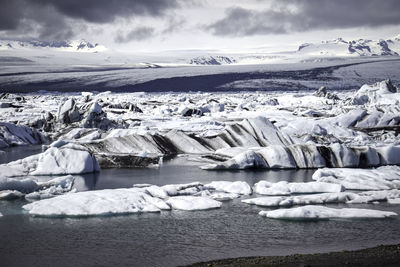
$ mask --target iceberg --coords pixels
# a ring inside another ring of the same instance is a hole
[[[288,206],[301,205],[320,204],[337,203],[345,203],[357,197],[358,195],[354,193],[341,192],[339,193],[327,193],[307,195],[291,196],[281,196],[261,197],[242,200],[243,203],[251,204],[259,206],[270,207]]]
[[[22,125],[17,125],[12,123],[0,122],[0,148],[16,145],[21,145],[40,144],[45,143],[46,139],[38,130]]]
[[[263,195],[282,195],[299,194],[322,193],[330,193],[341,192],[345,190],[341,185],[329,183],[321,182],[294,183],[289,183],[285,181],[281,181],[276,183],[271,183],[267,181],[262,180],[254,185],[254,189],[255,193]]]
[[[235,193],[217,192],[211,192],[213,193],[208,193],[210,194],[206,196],[208,196],[215,200],[220,201],[226,201],[235,199],[240,197],[240,195]],[[205,192],[204,190],[203,192]]]
[[[356,190],[379,190],[400,189],[400,166],[384,166],[374,169],[362,169],[340,168],[326,168],[317,170],[313,175],[311,179],[321,182],[326,182],[331,183],[340,184],[347,189]]]
[[[210,189],[223,192],[239,194],[244,195],[249,195],[253,192],[252,191],[251,187],[245,182],[241,181],[232,182],[228,181],[214,181],[212,182],[204,185],[205,190],[206,189]]]
[[[45,182],[38,182],[30,178],[20,179],[8,178],[0,177],[0,199],[8,200],[25,197],[28,200],[37,200],[47,198],[49,198],[66,193],[71,191],[74,183],[74,177],[70,175],[66,175],[68,176],[58,177],[53,179]]]
[[[99,171],[100,168],[96,159],[88,150],[88,149],[80,145],[68,143],[60,147],[50,147],[45,152],[5,164],[0,165],[0,170],[3,175],[9,177],[31,175],[55,175],[78,174],[90,173]]]
[[[221,207],[222,203],[208,197],[196,196],[177,196],[169,198],[166,202],[174,209],[190,211],[205,210],[219,208]]]
[[[41,200],[23,206],[23,209],[27,210],[29,214],[38,216],[51,217],[65,217],[88,216],[98,216],[124,214],[151,212],[159,212],[162,210],[170,210],[170,206],[160,199],[151,196],[140,189],[136,188],[132,188],[128,189],[112,189],[93,191],[89,191],[66,194],[53,198]]]
[[[393,212],[383,211],[368,209],[364,209],[348,208],[338,209],[330,208],[322,206],[303,206],[305,207],[300,207],[285,209],[281,209],[270,211],[261,211],[259,215],[269,218],[287,220],[320,220],[343,219],[370,219],[374,218],[376,219],[392,217],[397,216],[397,213]]]

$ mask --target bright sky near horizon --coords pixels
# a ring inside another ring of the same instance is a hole
[[[112,49],[137,52],[146,52],[172,50],[220,50],[228,52],[246,52],[255,51],[270,52],[295,49],[301,43],[332,39],[339,37],[347,39],[369,38],[373,39],[394,37],[400,33],[400,1],[396,0],[253,0],[246,1],[228,0],[111,0],[0,0],[0,39],[34,39],[48,41],[76,39],[85,39],[91,42],[98,42]]]

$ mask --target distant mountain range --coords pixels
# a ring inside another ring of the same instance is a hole
[[[312,59],[352,57],[385,56],[400,56],[400,35],[387,40],[374,40],[362,39],[347,41],[341,38],[328,41],[323,41],[320,43],[305,43],[299,46],[298,50],[294,53],[288,54],[277,53],[277,55],[259,56],[261,55],[229,56],[202,56],[190,59],[188,64],[199,65],[215,65],[238,64],[253,63],[251,64],[264,63],[268,63],[268,61],[276,59],[293,58],[297,58],[306,60]]]
[[[48,49],[60,51],[86,52],[97,52],[104,51],[107,49],[103,46],[98,44],[93,44],[85,40],[60,41],[50,41],[52,42],[34,40],[26,41],[4,40],[0,40],[0,50],[25,50],[44,49]]]
[[[348,41],[341,38],[317,43],[305,43],[299,46],[297,50],[272,53],[259,52],[255,50],[253,53],[238,53],[232,54],[226,53],[210,52],[202,54],[202,50],[191,53],[177,51],[174,55],[161,53],[147,54],[131,54],[108,49],[104,46],[97,43],[92,43],[85,40],[59,41],[52,41],[52,42],[33,40],[26,41],[10,40],[0,40],[0,64],[26,64],[34,62],[41,62],[45,64],[61,63],[66,64],[118,64],[133,66],[140,65],[161,67],[165,66],[190,65],[227,65],[240,64],[244,65],[255,64],[261,64],[303,62],[318,62],[336,60],[341,60],[346,58],[369,57],[377,56],[382,57],[395,57],[400,55],[400,35],[389,39],[372,40],[364,39],[352,40]],[[73,53],[63,53],[65,52],[75,52]]]
[[[316,56],[398,56],[400,53],[400,35],[391,39],[385,40],[382,39],[378,40],[374,40],[362,39],[347,41],[341,38],[329,41],[323,41],[320,43],[306,43],[299,46],[297,53],[300,54],[306,54]]]
[[[236,63],[236,60],[234,58],[225,56],[199,56],[201,57],[192,58],[189,63],[189,64],[200,65],[219,65],[232,64]]]

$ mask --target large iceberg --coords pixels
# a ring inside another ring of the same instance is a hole
[[[319,220],[342,219],[354,219],[377,218],[384,218],[397,216],[397,213],[394,212],[365,209],[348,208],[338,209],[330,208],[323,206],[303,206],[305,207],[300,207],[285,209],[281,209],[270,211],[261,211],[258,215],[264,216],[268,218],[288,220]]]
[[[83,146],[71,143],[58,147],[50,147],[45,152],[5,164],[0,165],[0,171],[4,176],[8,177],[30,175],[54,175],[77,174],[96,172],[100,170],[100,168],[94,155],[93,155]]]
[[[94,191],[90,191],[67,194],[53,198],[42,200],[25,205],[23,207],[29,214],[33,215],[51,217],[63,217],[108,215],[125,214],[149,212],[159,212],[162,210],[170,210],[170,206],[160,199],[151,196],[142,190],[137,188],[132,188],[128,189],[113,189]]]

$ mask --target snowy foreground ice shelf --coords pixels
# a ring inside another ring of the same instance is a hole
[[[355,219],[376,218],[374,219],[383,218],[397,216],[397,214],[393,212],[381,211],[368,209],[364,209],[346,208],[340,209],[330,208],[322,206],[305,206],[301,207],[286,209],[282,209],[270,211],[261,211],[258,215],[264,216],[268,218],[288,220],[319,220],[342,219]]]

